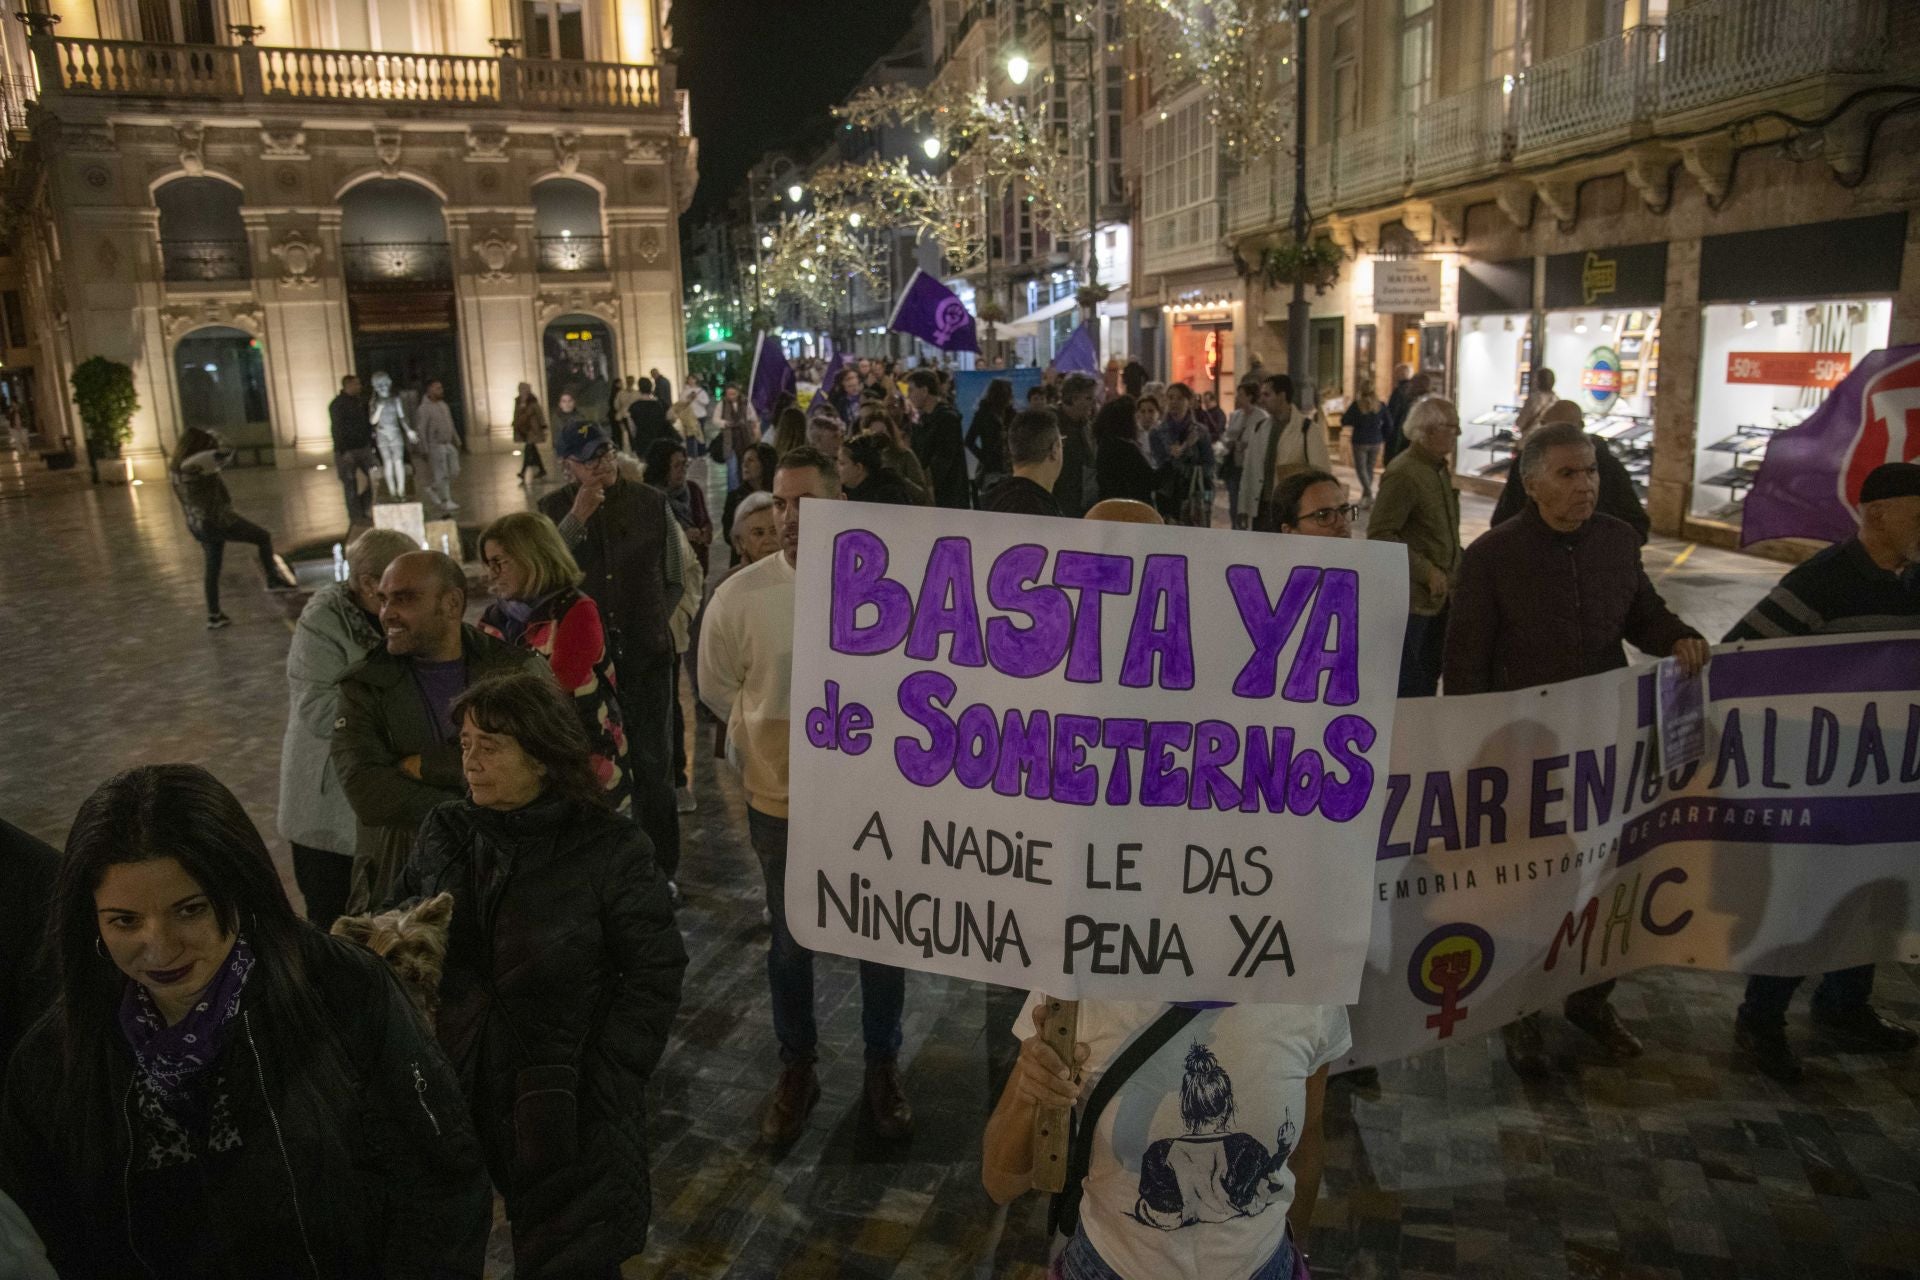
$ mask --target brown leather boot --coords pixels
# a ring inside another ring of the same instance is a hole
[[[762,1140],[773,1145],[786,1145],[797,1139],[803,1131],[811,1111],[822,1095],[812,1061],[798,1061],[785,1065],[762,1118],[760,1133]]]
[[[895,1141],[910,1137],[912,1130],[912,1108],[905,1095],[897,1063],[893,1060],[867,1063],[864,1087],[864,1104],[867,1116],[878,1136]]]

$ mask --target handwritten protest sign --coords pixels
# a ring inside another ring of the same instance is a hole
[[[1335,1003],[1354,999],[1366,950],[1374,840],[1381,818],[1408,578],[1401,547],[1357,542],[818,502],[805,505],[796,586],[787,906],[794,936],[816,950],[1077,998]]]
[[[1706,672],[1702,744],[1696,759],[1662,758],[1655,668],[1625,670],[1539,689],[1408,703],[1399,715],[1377,851],[1371,953],[1361,998],[1352,1011],[1353,1065],[1384,1061],[1495,1029],[1527,1012],[1555,1008],[1571,992],[1652,964],[1796,976],[1885,959],[1920,959],[1920,637],[1761,641],[1717,648]]]

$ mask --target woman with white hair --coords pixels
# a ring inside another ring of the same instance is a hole
[[[1403,426],[1409,446],[1388,464],[1380,479],[1367,531],[1368,539],[1403,543],[1407,547],[1411,582],[1409,610],[1398,693],[1403,697],[1425,697],[1437,693],[1444,649],[1447,608],[1461,557],[1459,495],[1453,484],[1449,458],[1460,432],[1458,413],[1452,401],[1431,395],[1413,404]]]

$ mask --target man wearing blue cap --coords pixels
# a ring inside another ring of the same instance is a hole
[[[1920,630],[1920,463],[1899,462],[1879,465],[1866,476],[1860,495],[1860,530],[1854,538],[1826,549],[1788,573],[1725,637],[1727,641]],[[1825,973],[1812,998],[1813,1020],[1844,1048],[1854,1051],[1902,1052],[1920,1045],[1920,1034],[1883,1016],[1870,1004],[1875,966],[1868,964]],[[1785,1035],[1785,1013],[1800,976],[1752,975],[1736,1020],[1736,1043],[1764,1073],[1789,1084],[1805,1074]]]
[[[616,663],[617,694],[625,722],[635,786],[635,814],[654,845],[655,857],[676,898],[680,837],[671,768],[672,701],[677,695],[671,617],[682,591],[682,566],[673,517],[663,493],[622,474],[608,431],[599,423],[576,419],[554,429],[554,450],[570,482],[540,499],[540,510],[554,521],[585,575],[582,587],[620,638]]]

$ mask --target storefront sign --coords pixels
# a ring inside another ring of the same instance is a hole
[[[1221,355],[1221,330],[1215,329],[1207,331],[1204,347],[1204,365],[1208,379],[1212,380],[1218,377]]]
[[[1611,346],[1599,346],[1590,352],[1584,364],[1581,379],[1582,388],[1593,401],[1595,408],[1603,411],[1609,408],[1620,395],[1622,379],[1620,355]]]
[[[1897,212],[1855,219],[1703,237],[1701,242],[1700,299],[1703,303],[1825,299],[1899,292],[1907,232],[1907,212]]]
[[[1799,387],[1830,388],[1839,384],[1852,368],[1852,357],[1847,352],[1731,352],[1728,357],[1727,376],[1728,383]]]
[[[1174,324],[1211,324],[1230,323],[1232,314],[1230,308],[1220,307],[1172,313],[1172,318]]]
[[[1381,1062],[1492,1031],[1526,1013],[1558,1006],[1573,991],[1649,966],[1676,965],[1749,973],[1804,975],[1875,961],[1911,959],[1920,947],[1919,746],[1910,691],[1920,684],[1920,639],[1888,637],[1770,641],[1718,648],[1705,671],[1703,754],[1696,765],[1675,765],[1661,748],[1653,669],[1626,670],[1521,692],[1409,701],[1398,716],[1387,815],[1379,833],[1370,952],[1360,1000],[1351,1010],[1355,1065]]]
[[[1496,262],[1467,259],[1460,263],[1458,286],[1458,308],[1461,316],[1530,313],[1533,309],[1534,258],[1528,258]]]
[[[1208,531],[954,512],[935,524],[906,509],[835,502],[808,505],[795,587],[787,912],[796,939],[811,949],[1073,998],[1346,1004],[1356,996],[1366,953],[1373,846],[1380,826],[1407,593],[1405,551],[1390,544],[1311,538],[1248,538]]]
[[[1441,304],[1441,264],[1438,259],[1426,258],[1401,259],[1379,258],[1373,262],[1374,284],[1374,311],[1391,314],[1419,314],[1438,309]]]
[[[1552,255],[1546,260],[1545,305],[1550,310],[1597,306],[1660,306],[1664,303],[1667,245],[1660,243]]]

